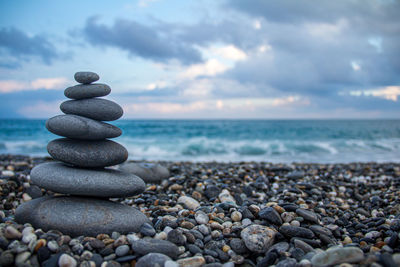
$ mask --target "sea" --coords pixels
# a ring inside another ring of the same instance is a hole
[[[123,135],[113,140],[125,146],[129,153],[129,158],[133,160],[164,161],[205,161],[234,162],[249,161],[283,163],[338,163],[361,162],[400,162],[400,120],[120,120],[112,123],[123,130]],[[18,154],[36,156],[48,156],[46,148],[48,142],[59,137],[47,131],[44,120],[4,119],[0,121],[0,154]]]

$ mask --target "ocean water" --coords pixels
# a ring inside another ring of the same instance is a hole
[[[199,161],[250,161],[283,162],[287,163],[294,162],[340,163],[373,161],[382,162],[400,162],[400,120],[120,120],[112,123],[123,130],[123,135],[113,140],[122,144],[128,149],[130,159],[139,160]],[[45,120],[0,120],[0,153],[21,154],[36,156],[47,155],[46,146],[49,141],[58,137],[46,131]]]

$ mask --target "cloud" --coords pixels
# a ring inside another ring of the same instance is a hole
[[[233,98],[221,100],[207,99],[201,100],[187,101],[186,103],[166,102],[127,103],[122,105],[125,112],[125,118],[144,118],[156,116],[160,118],[167,118],[172,116],[178,118],[203,118],[208,117],[221,118],[233,118],[231,117],[248,118],[271,117],[270,115],[281,118],[275,113],[278,107],[282,114],[292,110],[297,107],[301,107],[309,105],[309,101],[298,96],[288,96],[280,98],[251,98],[239,99]],[[237,113],[234,112],[239,112],[239,116]]]
[[[400,85],[400,37],[400,18],[393,10],[400,10],[400,5],[395,1],[356,0],[348,2],[323,0],[316,3],[286,0],[278,1],[247,1],[229,0],[216,13],[221,15],[217,19],[212,15],[192,24],[174,23],[153,19],[148,26],[132,20],[116,20],[112,26],[105,26],[95,20],[87,22],[86,28],[93,27],[87,34],[90,39],[90,34],[98,30],[96,41],[102,45],[118,47],[133,54],[157,62],[162,74],[144,87],[142,92],[136,93],[142,109],[146,103],[175,103],[171,110],[189,111],[187,104],[196,100],[206,104],[202,112],[225,112],[229,110],[235,114],[240,114],[248,101],[252,103],[251,109],[264,114],[266,109],[296,109],[293,114],[304,114],[308,116],[326,110],[325,115],[333,114],[350,115],[344,111],[352,110],[357,115],[356,109],[364,111],[369,107],[376,116],[389,110],[388,105],[396,113],[400,107],[387,104],[397,98],[397,91],[385,90],[364,93],[364,88],[383,88]],[[200,55],[196,60],[187,60],[187,56],[177,56],[173,51],[177,44]],[[160,40],[169,52],[162,55],[158,49]],[[144,52],[137,44],[156,44]],[[145,40],[134,41],[135,35],[146,35]],[[362,90],[361,97],[348,93]],[[176,60],[187,65],[176,64]],[[342,111],[335,113],[336,108]]]
[[[357,96],[372,96],[381,98],[392,101],[397,102],[398,98],[400,94],[400,86],[386,86],[388,87],[374,89],[372,90],[356,91],[352,91],[351,90],[350,95]]]
[[[251,1],[231,0],[227,2],[226,6],[236,9],[237,11],[246,13],[252,16],[259,17],[278,23],[287,23],[318,22],[325,22],[330,23],[334,22],[339,18],[343,16],[349,17],[350,16],[357,20],[367,19],[377,17],[382,18],[387,17],[388,21],[394,18],[398,18],[398,12],[400,5],[399,1],[388,1],[384,0],[380,1],[372,0],[335,1],[327,0],[319,0],[317,3],[312,1],[283,0],[277,1],[249,0]]]
[[[158,62],[167,62],[173,60],[177,60],[185,65],[189,64],[198,63],[202,61],[201,53],[191,45],[184,43],[172,32],[164,32],[157,28],[144,25],[132,20],[117,19],[112,26],[103,25],[98,23],[97,17],[91,17],[86,22],[83,32],[86,38],[92,45],[116,47],[126,51],[133,55],[139,56],[148,59]]]
[[[229,45],[218,48],[216,48],[214,49],[216,54],[219,55],[224,58],[234,60],[234,61],[245,60],[247,57],[246,53],[240,49],[239,49],[233,45]]]
[[[59,54],[54,46],[45,36],[41,35],[33,35],[31,36],[16,28],[0,28],[0,57],[4,59],[10,55],[20,60],[29,61],[33,57],[37,57],[41,58],[44,63],[50,65],[53,61],[53,60],[58,58]],[[8,63],[2,64],[3,67],[14,68],[19,65],[14,60]]]
[[[30,82],[25,82],[14,80],[0,80],[0,93],[11,93],[21,91],[29,91],[43,89],[50,90],[54,90],[61,89],[68,84],[68,79],[61,77],[56,78],[39,78],[34,80]]]
[[[190,66],[178,76],[181,79],[191,79],[195,78],[199,76],[214,76],[220,73],[222,73],[228,69],[228,67],[216,59],[211,59],[203,63],[199,64],[195,64]]]
[[[244,16],[239,23],[243,25],[246,20],[252,23],[256,31],[248,28],[247,43],[258,44],[258,54],[250,47],[244,50],[247,56],[245,60],[236,63],[234,67],[215,77],[236,81],[242,84],[250,84],[257,88],[260,93],[282,96],[286,94],[296,94],[309,99],[313,103],[323,98],[332,103],[332,107],[344,103],[350,107],[352,103],[347,100],[350,91],[358,91],[367,88],[385,87],[400,84],[400,53],[395,47],[400,47],[400,17],[396,14],[400,9],[400,3],[396,1],[361,1],[357,0],[348,2],[338,1],[320,1],[316,3],[286,0],[278,1],[249,1],[229,0],[225,7],[233,9]],[[369,108],[381,109],[385,101],[395,98],[390,92],[380,94],[376,93],[362,96],[380,97],[386,99]],[[366,105],[373,100],[351,97],[352,101],[359,101]],[[324,109],[324,105],[314,104],[309,107],[317,110]],[[238,47],[243,43],[239,41],[231,43]],[[254,20],[260,27],[255,27]],[[346,95],[342,94],[346,90]]]

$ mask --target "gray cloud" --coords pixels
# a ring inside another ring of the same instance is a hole
[[[395,24],[393,20],[398,20],[398,13],[400,9],[400,2],[389,0],[357,0],[347,1],[343,0],[333,1],[329,0],[309,1],[286,0],[276,1],[251,0],[247,1],[235,0],[228,0],[227,6],[256,17],[262,17],[269,21],[281,23],[323,22],[331,23],[343,17],[352,18],[356,21],[362,21],[374,19],[380,20],[393,21],[393,27]],[[371,23],[375,27],[382,27],[387,29],[387,24],[379,25]]]
[[[174,59],[178,60],[184,64],[189,64],[201,62],[202,60],[200,52],[192,46],[184,43],[171,32],[163,32],[153,27],[147,26],[134,21],[119,19],[115,21],[113,26],[107,26],[98,23],[96,17],[90,17],[87,21],[83,31],[87,39],[92,45],[111,46],[117,47],[127,51],[134,55],[160,62],[165,62]]]
[[[272,48],[268,53],[252,57],[245,61],[237,63],[233,69],[222,75],[224,78],[237,80],[242,83],[254,84],[260,88],[273,88],[282,94],[295,94],[307,97],[316,101],[325,102],[320,108],[327,107],[327,101],[338,107],[344,105],[360,108],[367,106],[378,109],[390,107],[399,110],[399,106],[391,101],[372,97],[351,97],[338,93],[354,90],[361,90],[400,84],[400,19],[398,15],[400,11],[400,1],[321,1],[316,2],[302,1],[248,1],[230,0],[227,5],[250,19],[258,18],[263,26],[256,32],[249,29],[250,34],[257,35],[253,38],[260,41],[260,35]],[[359,66],[359,70],[353,70],[352,61]],[[370,44],[373,39],[378,40],[379,45]],[[271,91],[266,91],[267,96]]]
[[[134,55],[160,62],[176,59],[185,64],[199,63],[202,59],[197,47],[205,48],[219,44],[232,44],[246,52],[248,56],[246,60],[237,62],[233,68],[222,74],[215,77],[196,77],[197,81],[204,78],[211,80],[214,86],[210,97],[226,98],[267,97],[285,97],[289,95],[297,95],[309,99],[312,104],[309,109],[321,110],[339,108],[343,109],[350,108],[361,110],[372,109],[386,111],[399,111],[400,107],[396,102],[369,96],[351,96],[347,93],[353,90],[366,90],[381,87],[400,84],[400,15],[400,1],[376,1],[372,0],[334,1],[322,0],[317,2],[284,0],[280,1],[251,1],[229,0],[220,10],[221,16],[216,20],[205,19],[191,25],[168,23],[154,19],[152,26],[144,25],[132,20],[116,20],[112,26],[104,25],[92,18],[87,21],[84,31],[87,39],[91,44],[118,47]],[[137,93],[145,97],[161,101],[171,95],[176,103],[191,100],[180,94],[189,86],[184,82],[171,88],[166,88],[145,93]],[[269,45],[272,49],[261,54],[256,50],[263,45]],[[255,28],[253,23],[257,19],[262,27]]]
[[[2,67],[11,68],[15,68],[19,66],[19,63],[16,63],[15,60],[11,60],[10,57],[11,56],[21,60],[29,61],[33,55],[41,58],[43,62],[47,64],[51,64],[53,60],[59,57],[59,56],[53,44],[42,35],[29,36],[25,33],[15,28],[2,28],[0,31],[0,55],[3,60]]]

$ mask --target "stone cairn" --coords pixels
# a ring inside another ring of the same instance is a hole
[[[145,182],[136,175],[127,172],[106,167],[116,165],[126,161],[128,154],[127,150],[121,145],[108,139],[120,136],[122,132],[118,127],[102,122],[118,120],[123,114],[122,108],[114,102],[99,97],[108,95],[111,91],[109,85],[92,82],[99,80],[99,76],[92,72],[77,72],[74,77],[79,84],[68,88],[64,91],[65,96],[71,99],[62,103],[59,109],[67,115],[59,115],[49,119],[46,123],[46,127],[50,132],[65,137],[51,141],[47,147],[49,154],[55,159],[62,162],[50,162],[37,165],[31,172],[31,181],[38,186],[59,194],[44,197],[32,200],[21,205],[16,209],[15,220],[20,223],[30,223],[36,228],[40,228],[46,231],[53,229],[72,236],[95,236],[101,233],[111,234],[114,230],[121,233],[138,232],[143,223],[148,222],[147,217],[138,210],[126,205],[108,200],[106,198],[120,198],[132,196],[142,193],[145,189]]]

